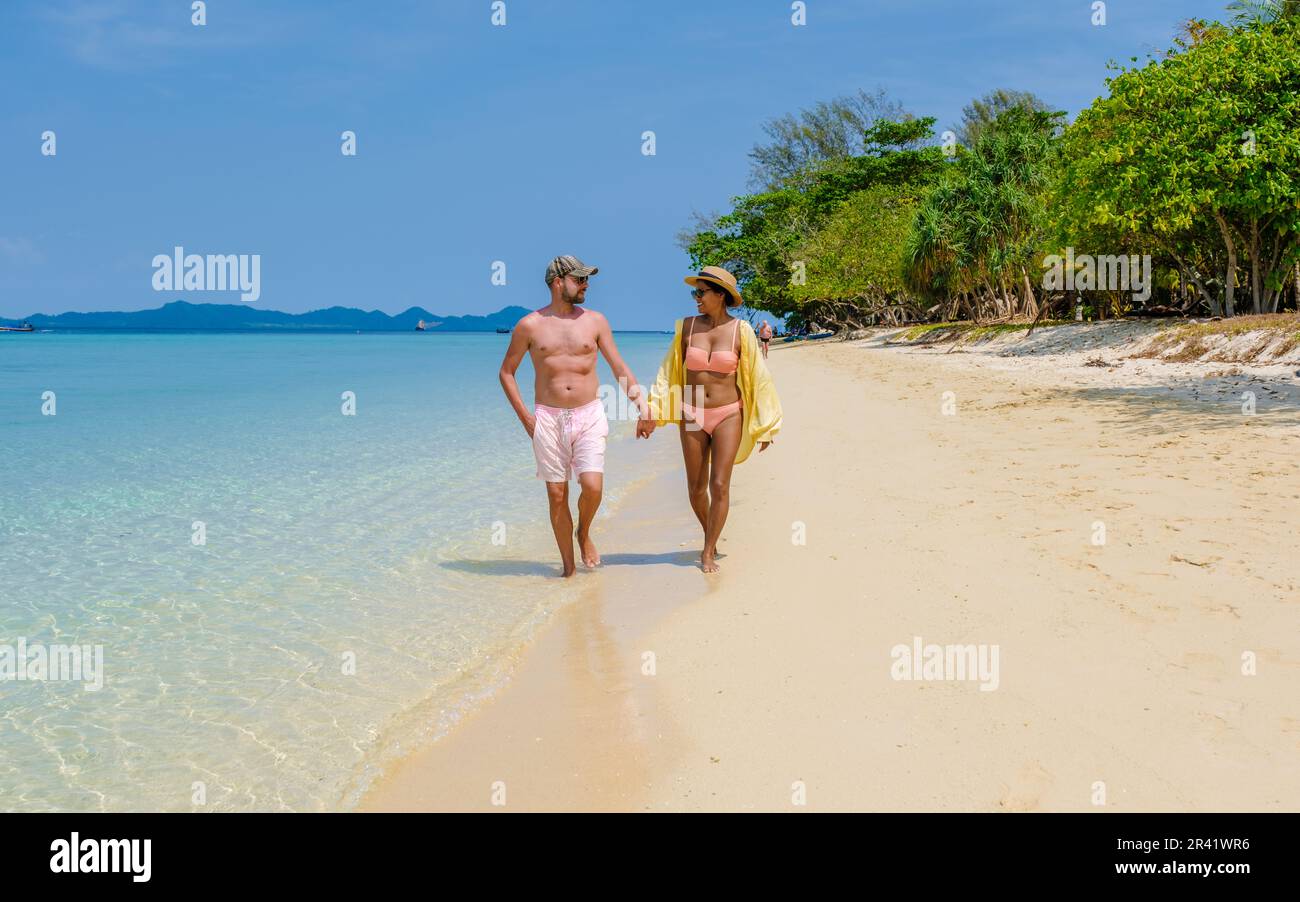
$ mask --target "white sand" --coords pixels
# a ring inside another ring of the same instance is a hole
[[[1300,808],[1295,762],[1300,746],[1300,587],[1294,550],[1300,483],[1300,417],[1293,402],[1260,394],[1255,415],[1243,415],[1239,398],[1166,388],[1171,371],[1075,367],[1056,360],[875,348],[858,343],[780,348],[770,361],[787,415],[777,446],[737,468],[719,575],[685,566],[698,540],[679,475],[641,491],[601,533],[603,554],[621,553],[537,641],[510,686],[446,739],[407,760],[372,793],[365,807],[446,810],[1239,810]],[[891,678],[891,647],[923,642],[998,646],[998,687],[984,692],[971,680],[902,681]],[[677,453],[672,429],[655,436],[664,454]],[[496,780],[507,786],[506,805],[491,804]],[[1242,675],[1243,655],[1255,656],[1257,675]],[[655,675],[644,675],[647,651],[654,654]],[[942,413],[947,391],[955,413]]]

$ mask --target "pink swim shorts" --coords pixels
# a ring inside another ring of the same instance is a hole
[[[602,401],[597,399],[576,408],[558,408],[538,404],[535,408],[535,424],[533,436],[533,446],[537,464],[537,476],[548,482],[568,482],[570,471],[575,475],[585,472],[603,472],[606,443],[609,427]]]

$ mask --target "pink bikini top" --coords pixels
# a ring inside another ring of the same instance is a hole
[[[727,351],[708,352],[701,348],[690,345],[695,319],[692,320],[687,339],[687,348],[685,354],[685,364],[687,369],[693,371],[705,371],[723,374],[732,374],[738,371],[739,356],[737,352]],[[739,318],[733,331],[733,346],[738,330]]]

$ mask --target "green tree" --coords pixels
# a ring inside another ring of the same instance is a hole
[[[845,318],[831,322],[844,325],[871,314],[856,305],[881,296],[876,287],[854,280],[869,270],[848,257],[887,253],[871,241],[885,238],[889,231],[860,235],[855,245],[845,222],[861,223],[854,211],[844,212],[833,233],[817,244],[816,236],[834,220],[841,208],[869,189],[932,183],[945,164],[942,152],[937,146],[918,146],[933,135],[933,119],[898,121],[879,120],[862,135],[862,154],[827,160],[794,173],[776,190],[734,198],[732,211],[681,237],[694,265],[723,265],[732,271],[739,280],[748,305],[786,317],[805,311],[812,298],[806,283],[795,284],[808,276],[817,290],[848,291],[846,296],[815,298],[822,312],[839,310]],[[907,192],[899,191],[892,198],[890,210],[896,215],[906,202]],[[900,241],[891,253],[902,252]]]
[[[955,129],[956,138],[963,146],[970,148],[974,146],[981,132],[1004,112],[1018,107],[1031,111],[1047,112],[1049,108],[1046,103],[1031,92],[1015,90],[997,89],[974,100],[963,109],[962,121]]]
[[[860,90],[855,94],[820,102],[811,108],[770,120],[762,126],[770,141],[754,146],[749,155],[751,159],[751,186],[762,191],[777,190],[793,177],[822,163],[861,154],[865,151],[864,134],[880,121],[901,121],[911,117],[899,102],[890,98],[881,88],[874,93]]]
[[[1233,20],[1234,24],[1243,25],[1272,22],[1288,19],[1300,19],[1300,0],[1234,0],[1226,9],[1234,13]]]
[[[1063,170],[1056,194],[1069,233],[1109,237],[1117,246],[1143,242],[1149,250],[1166,254],[1216,313],[1236,314],[1238,288],[1248,288],[1253,313],[1275,312],[1297,254],[1296,234],[1300,221],[1300,139],[1293,124],[1300,118],[1300,43],[1295,22],[1284,20],[1228,31],[1203,30],[1204,39],[1108,79],[1109,95],[1082,112],[1066,133]]]
[[[858,328],[881,319],[894,322],[916,318],[921,311],[916,298],[903,280],[902,251],[924,190],[920,183],[878,184],[849,196],[808,240],[793,250],[796,272],[805,278],[795,280],[790,292],[804,321]]]
[[[1048,237],[1047,196],[1055,159],[1055,134],[1062,114],[1015,106],[1005,110],[979,132],[972,149],[959,153],[953,166],[921,203],[904,247],[906,284],[921,295],[948,305],[951,316],[961,309],[974,319],[1032,317],[1039,311],[1030,271],[1038,272],[1036,264]]]

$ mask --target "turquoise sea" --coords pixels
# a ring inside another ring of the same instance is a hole
[[[334,810],[351,808],[383,765],[450,727],[465,709],[497,686],[511,656],[556,607],[573,598],[582,582],[555,579],[557,557],[528,439],[500,391],[496,373],[509,336],[482,334],[345,334],[333,335],[36,333],[0,335],[0,651],[17,643],[103,645],[103,688],[94,692],[73,681],[0,680],[0,810]],[[643,473],[631,421],[611,422],[604,515]],[[670,335],[622,332],[619,348],[640,379],[650,381]],[[526,400],[532,398],[531,365],[525,360],[519,375]],[[355,393],[355,416],[343,415],[344,392]],[[613,380],[602,360],[602,383]]]

